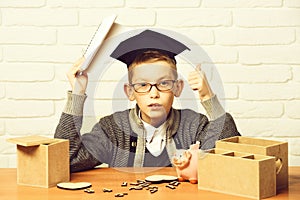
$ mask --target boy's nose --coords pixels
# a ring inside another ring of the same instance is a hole
[[[158,98],[159,96],[159,91],[158,90],[154,85],[149,92],[150,97],[153,98]]]

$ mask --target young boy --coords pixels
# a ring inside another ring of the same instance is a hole
[[[111,167],[117,167],[132,166],[136,167],[149,166],[172,166],[171,160],[177,149],[188,149],[191,144],[199,140],[202,149],[213,148],[216,140],[232,136],[239,135],[231,115],[224,111],[217,98],[212,92],[204,73],[199,69],[189,74],[189,84],[193,90],[197,90],[202,104],[208,113],[210,120],[204,115],[188,109],[179,110],[172,108],[174,97],[179,97],[183,88],[183,81],[178,79],[175,56],[188,48],[184,45],[175,40],[157,32],[147,30],[122,42],[110,56],[127,64],[128,70],[128,79],[129,83],[124,85],[124,91],[130,101],[136,101],[136,107],[120,112],[116,112],[99,120],[92,129],[90,133],[81,135],[80,130],[82,123],[82,117],[83,105],[86,98],[85,93],[89,76],[84,71],[81,75],[77,73],[83,60],[78,61],[67,74],[73,92],[69,92],[66,106],[56,130],[55,137],[70,139],[70,159],[72,172],[89,169],[106,162]]]

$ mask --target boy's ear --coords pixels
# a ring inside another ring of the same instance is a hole
[[[176,84],[175,82],[175,88],[174,86],[173,92],[175,97],[179,97],[181,94],[184,87],[184,83],[183,80],[177,80]]]
[[[133,88],[128,84],[124,84],[124,91],[127,97],[130,101],[134,101],[135,99]]]

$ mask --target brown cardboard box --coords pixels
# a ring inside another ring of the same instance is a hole
[[[244,152],[254,154],[259,154],[269,156],[274,156],[276,159],[276,173],[277,171],[276,179],[276,183],[277,189],[288,188],[288,142],[283,142],[268,140],[261,139],[248,137],[237,136],[217,141],[216,144],[216,148],[226,149],[236,151]]]
[[[198,164],[198,188],[201,189],[235,195],[256,199],[260,199],[270,197],[276,195],[276,179],[275,158],[273,157],[226,150],[220,149],[213,149],[204,154],[199,155]]]
[[[54,186],[60,182],[66,182],[70,180],[69,159],[69,141],[61,139],[55,139],[39,136],[27,136],[25,137],[13,138],[6,140],[8,141],[17,144],[17,183],[21,185],[35,186],[47,188]]]

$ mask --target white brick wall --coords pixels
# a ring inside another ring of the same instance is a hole
[[[193,27],[197,26],[204,27],[211,27],[224,26],[226,27],[232,25],[232,15],[230,10],[224,9],[198,9],[194,8],[190,9],[169,9],[163,8],[165,9],[160,9],[156,11],[157,19],[157,24],[164,27],[168,27],[169,26],[178,28],[183,27]]]
[[[48,45],[55,44],[56,42],[56,31],[52,29],[49,29],[33,27],[28,28],[26,27],[12,27],[14,28],[6,27],[8,28],[4,27],[0,30],[1,39],[0,37],[0,43],[2,44],[6,44],[10,45],[15,44],[29,44],[27,45],[34,44],[43,44]],[[22,37],[20,37],[20,32],[22,32]]]
[[[3,25],[8,26],[36,26],[41,27],[62,26],[71,26],[78,25],[78,13],[76,10],[62,9],[57,9],[45,8],[41,7],[39,8],[7,8],[2,10]]]
[[[281,7],[282,4],[282,0],[263,0],[259,1],[255,0],[228,0],[224,1],[220,0],[203,0],[203,7],[214,8],[249,8],[264,7],[268,8],[277,7]]]
[[[226,29],[220,29],[215,31],[216,43],[223,45],[237,46],[238,45],[271,45],[290,44],[294,42],[295,40],[295,30],[292,28],[258,28],[254,29],[244,28],[230,28]]]
[[[54,70],[54,65],[50,63],[40,63],[30,62],[32,63],[17,62],[11,63],[4,62],[0,63],[0,72],[1,70],[0,76],[1,84],[4,84],[4,80],[10,83],[15,82],[37,82],[35,81],[42,82],[49,81],[53,80],[55,75]]]
[[[150,2],[145,0],[117,0],[113,1],[101,0],[74,1],[64,0],[0,0],[0,7],[0,161],[0,167],[16,167],[15,145],[6,142],[7,138],[32,134],[52,136],[65,103],[67,91],[69,87],[65,74],[69,67],[82,53],[98,25],[104,17],[112,13],[118,14],[117,22],[131,28],[151,27],[168,29],[185,35],[202,47],[209,57],[204,63],[214,64],[223,82],[225,97],[225,109],[233,115],[239,130],[243,135],[289,142],[289,165],[300,165],[300,33],[300,0],[154,0]],[[89,97],[85,111],[86,115],[91,115],[84,120],[84,129],[88,130],[97,119],[92,115],[102,116],[130,105],[125,98],[122,89],[113,90],[126,75],[126,71],[119,70],[112,65],[104,74],[100,83],[96,83],[98,76],[90,75],[89,93],[94,95]],[[194,103],[189,99],[176,100],[176,105]],[[112,97],[116,98],[113,102]]]
[[[1,100],[0,109],[1,110],[0,117],[3,118],[22,118],[43,117],[49,117],[55,114],[54,111],[54,105],[53,101],[50,100],[46,101],[42,101],[38,99],[36,100],[13,100],[3,99],[5,100]]]
[[[233,16],[234,14],[234,21],[236,26],[241,27],[277,27],[281,26],[285,27],[298,26],[300,25],[300,19],[299,21],[300,14],[298,9],[275,8],[273,9],[243,9],[235,10]]]
[[[1,84],[0,87],[0,99],[4,98],[5,96],[5,90],[4,85]]]

